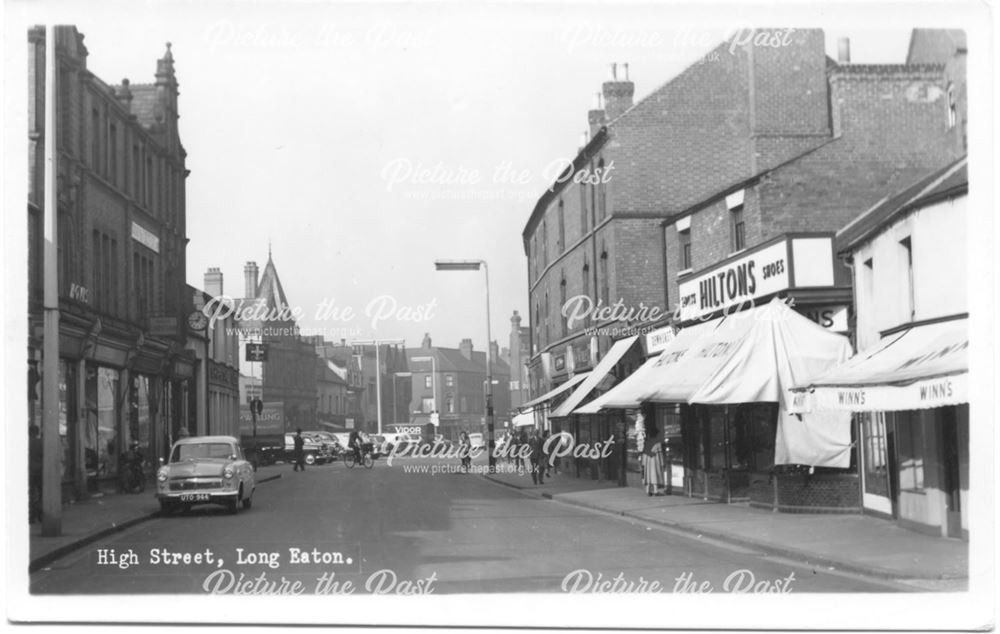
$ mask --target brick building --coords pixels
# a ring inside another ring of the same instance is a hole
[[[486,352],[474,350],[471,339],[463,339],[457,349],[434,346],[429,335],[425,335],[420,348],[407,348],[406,353],[411,375],[412,400],[409,405],[409,418],[405,427],[423,426],[431,422],[433,412],[438,414],[438,432],[448,439],[457,440],[460,431],[486,433]],[[492,342],[492,359],[493,397],[495,429],[502,430],[510,420],[510,367],[500,355],[497,343]]]
[[[816,30],[781,30],[782,47],[734,46],[724,43],[638,103],[631,104],[632,84],[616,67],[603,89],[605,108],[589,112],[592,137],[560,179],[539,199],[522,235],[529,263],[532,351],[532,394],[536,396],[597,365],[613,348],[610,339],[643,332],[614,330],[623,326],[689,325],[781,296],[793,298],[799,311],[835,332],[849,332],[852,315],[850,273],[835,257],[833,234],[866,207],[964,151],[951,118],[961,119],[962,83],[951,79],[964,74],[964,45],[959,38],[915,34],[908,63],[899,65],[851,65],[848,42],[841,42],[841,59],[835,62],[825,54],[823,32]],[[673,446],[684,452],[689,481],[706,483],[704,463],[682,433],[682,408],[662,405],[654,413]],[[614,414],[571,415],[559,408],[577,437],[624,433],[623,421]],[[628,376],[644,356],[655,352],[656,329],[620,355],[606,383]],[[567,323],[578,294],[592,305],[623,306],[623,315],[598,315]],[[856,477],[836,489],[829,506],[860,506]],[[771,415],[757,408],[737,416],[743,423]],[[592,464],[591,475],[614,477],[613,469]],[[586,380],[576,390],[603,391],[596,381]],[[727,415],[710,424],[722,428],[735,423]],[[754,468],[766,471],[773,465],[765,458]],[[638,310],[645,306],[660,307],[658,314]],[[694,491],[699,494],[722,495],[715,489]],[[688,432],[704,436],[701,426]]]
[[[109,85],[88,70],[84,36],[73,26],[55,27],[57,68],[57,130],[45,131],[45,29],[37,26],[28,32],[28,157],[29,321],[28,344],[29,383],[38,379],[42,352],[42,230],[47,201],[43,200],[44,140],[47,132],[57,139],[58,283],[60,318],[60,432],[64,497],[81,497],[102,484],[114,486],[120,455],[135,441],[146,456],[164,455],[179,429],[196,421],[189,398],[195,371],[193,356],[186,350],[184,322],[192,307],[184,278],[186,237],[185,206],[186,155],[178,133],[178,87],[170,45],[156,63],[154,83]],[[29,393],[30,422],[40,423],[41,404],[35,393]]]

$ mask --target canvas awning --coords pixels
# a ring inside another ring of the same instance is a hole
[[[966,317],[952,320],[918,326],[887,336],[873,348],[863,351],[844,363],[813,379],[799,390],[797,405],[804,411],[896,411],[933,408],[968,403],[968,326]]]
[[[737,404],[757,402],[777,402],[780,407],[775,445],[775,463],[838,467],[848,467],[850,455],[850,416],[837,413],[812,413],[804,416],[791,414],[792,388],[846,360],[852,354],[848,338],[828,331],[791,309],[778,298],[767,304],[685,329],[665,351],[634,380],[635,388],[622,389],[620,402],[633,403],[650,402],[716,404]]]
[[[543,404],[560,395],[570,390],[584,380],[590,373],[584,372],[575,375],[564,383],[550,391],[545,393],[540,396],[521,405],[521,409],[533,408]]]
[[[603,395],[577,409],[575,413],[584,414],[594,414],[603,409],[618,409],[637,408],[653,390],[653,386],[657,384],[657,375],[663,372],[663,368],[670,366],[685,355],[691,346],[707,333],[715,329],[721,319],[710,322],[697,324],[679,331],[662,352],[648,360],[620,383]]]
[[[588,377],[582,382],[566,400],[550,413],[550,418],[566,417],[572,413],[609,373],[638,339],[636,335],[615,342]]]

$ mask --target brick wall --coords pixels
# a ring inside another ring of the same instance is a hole
[[[870,66],[848,67],[832,73],[831,84],[834,107],[838,113],[840,138],[772,173],[757,186],[765,212],[761,218],[763,239],[793,231],[836,231],[890,192],[901,189],[957,156],[947,137],[944,77],[939,67]]]

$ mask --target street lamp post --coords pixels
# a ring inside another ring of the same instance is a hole
[[[458,260],[442,261],[435,261],[435,266],[437,271],[477,271],[481,268],[484,272],[485,278],[487,343],[486,347],[487,359],[487,387],[486,402],[488,449],[488,463],[491,473],[495,468],[495,460],[494,451],[495,447],[494,432],[492,357],[492,341],[490,319],[490,301],[488,267],[485,260]]]

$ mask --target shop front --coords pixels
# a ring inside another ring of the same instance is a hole
[[[849,357],[850,345],[845,337],[831,333],[774,299],[767,305],[683,328],[656,358],[646,362],[628,379],[584,409],[634,408],[644,404],[654,408],[658,429],[666,433],[674,467],[683,464],[683,489],[686,495],[729,502],[740,501],[784,511],[810,510],[853,511],[859,510],[858,478],[850,472],[852,438],[850,416],[815,414],[801,417],[789,413],[790,391],[798,377],[814,375]],[[679,466],[670,478],[681,481]]]
[[[611,480],[625,484],[626,478],[624,468],[627,456],[627,422],[622,413],[601,411],[582,413],[577,411],[585,400],[608,390],[616,383],[614,371],[628,354],[641,354],[638,335],[634,335],[615,342],[593,370],[574,388],[572,393],[549,414],[550,421],[558,421],[559,430],[571,434],[576,445],[595,446],[599,443],[613,442],[614,450],[608,455],[599,458],[579,457],[569,459],[570,471],[577,477],[598,480]],[[553,434],[557,430],[553,422]]]
[[[911,327],[886,335],[877,345],[863,351],[849,361],[817,377],[799,391],[797,402],[802,411],[832,411],[855,412],[860,421],[863,503],[865,512],[895,519],[902,526],[929,534],[968,539],[969,444],[968,341],[967,317],[960,315]]]

